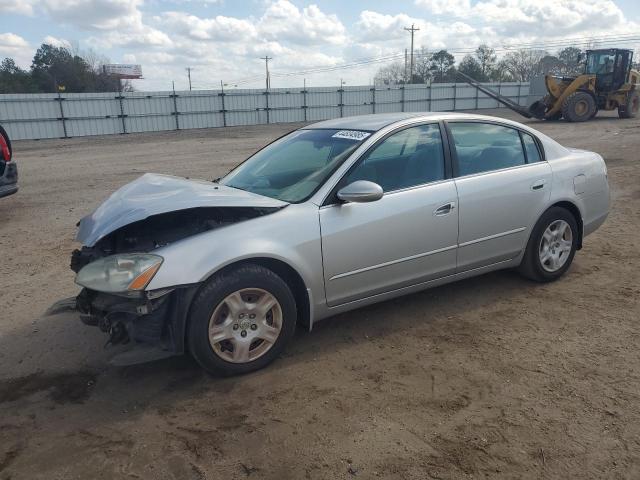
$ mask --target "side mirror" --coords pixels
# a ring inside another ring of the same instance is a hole
[[[348,202],[355,202],[360,203],[376,201],[382,198],[384,194],[383,190],[381,186],[373,182],[365,180],[358,180],[344,187],[337,192],[337,196],[341,201]]]

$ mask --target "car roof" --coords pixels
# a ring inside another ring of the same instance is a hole
[[[446,119],[484,119],[499,120],[508,123],[515,123],[501,118],[497,118],[486,116],[452,112],[398,112],[394,113],[372,114],[338,118],[323,121],[308,125],[304,129],[345,129],[354,130],[377,131],[395,123],[410,119],[421,119],[434,121]]]

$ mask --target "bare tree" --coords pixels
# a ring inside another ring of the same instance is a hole
[[[509,71],[505,60],[498,61],[489,73],[491,81],[500,82],[509,82],[514,81],[514,78]]]
[[[406,79],[405,76],[404,66],[403,62],[394,62],[394,63],[384,66],[379,69],[374,77],[374,85],[387,85],[404,84]]]
[[[557,57],[562,63],[559,73],[563,75],[578,75],[583,72],[584,66],[584,55],[581,49],[573,47],[566,47],[558,52]]]
[[[487,78],[490,76],[490,72],[494,69],[497,61],[497,56],[494,49],[485,44],[481,44],[475,51],[475,56],[480,67],[480,71],[482,75],[482,77]]]
[[[541,60],[549,54],[543,50],[536,50],[520,49],[522,50],[513,51],[506,54],[504,60],[504,65],[506,69],[513,77],[517,81],[528,81],[533,77],[543,73]]]
[[[424,46],[415,52],[414,69],[414,83],[428,83],[432,76],[431,70],[430,69],[431,55]]]

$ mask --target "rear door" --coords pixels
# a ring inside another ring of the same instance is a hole
[[[459,207],[458,271],[464,271],[513,259],[525,248],[532,228],[547,204],[550,196],[551,168],[544,159],[540,143],[530,134],[508,126],[489,122],[450,121],[447,125],[452,147],[455,182],[457,188]]]
[[[368,203],[341,203],[330,197],[320,211],[323,262],[327,301],[330,307],[411,285],[455,272],[458,229],[456,188],[449,169],[445,165],[445,155],[439,124],[433,123],[407,128],[392,134],[372,148],[342,179],[338,188],[357,180],[369,180],[381,185],[385,193],[380,200]]]

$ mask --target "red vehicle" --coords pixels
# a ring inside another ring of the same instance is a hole
[[[18,180],[17,165],[12,159],[12,146],[8,135],[4,128],[0,126],[0,198],[16,193],[18,190]]]

